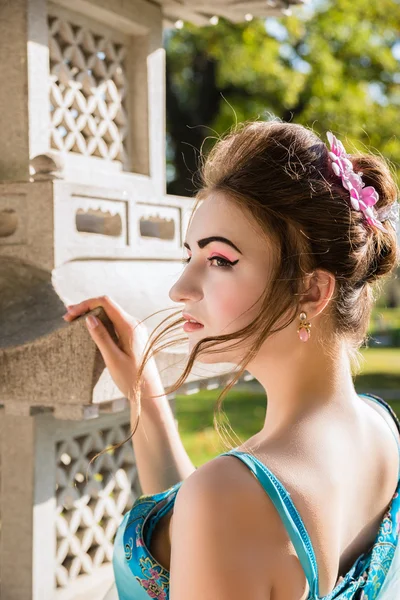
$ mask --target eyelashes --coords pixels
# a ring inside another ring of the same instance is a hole
[[[239,262],[239,259],[233,262],[229,261],[228,260],[221,257],[215,256],[207,259],[207,260],[211,262],[215,260],[220,261],[225,264],[219,265],[217,265],[217,268],[229,269],[231,268]],[[184,264],[185,264],[189,263],[191,259],[189,258],[180,260]]]

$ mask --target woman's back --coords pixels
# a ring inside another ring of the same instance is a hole
[[[358,455],[353,457],[353,469],[359,469],[360,477],[356,482],[347,472],[348,480],[346,484],[345,504],[347,524],[343,531],[343,539],[348,542],[341,563],[340,574],[344,573],[350,562],[354,562],[354,557],[365,551],[374,542],[377,530],[387,507],[392,498],[398,483],[400,467],[399,462],[399,453],[400,435],[388,411],[372,399],[365,397],[366,403],[366,412],[365,451],[357,444]],[[352,501],[355,508],[354,513],[349,508],[347,502]],[[392,429],[394,436],[389,434],[387,424]]]
[[[399,472],[400,438],[389,408],[381,408],[376,400],[364,396],[358,407],[357,415],[331,415],[329,422],[324,414],[320,425],[315,418],[294,429],[290,439],[271,441],[261,447],[255,436],[243,446],[213,459],[225,461],[239,486],[246,485],[250,492],[251,506],[242,507],[244,511],[257,511],[261,533],[265,523],[265,491],[274,503],[281,518],[277,541],[286,540],[286,549],[275,563],[273,587],[274,600],[301,600],[325,597],[335,588],[334,598],[356,598],[352,586],[362,584],[353,582],[355,575],[359,576],[372,547],[380,551],[373,560],[370,571],[376,570],[374,585],[379,587],[389,567],[397,541],[393,544],[392,518],[398,518],[400,507],[394,506],[392,514],[385,514],[396,494]],[[163,596],[167,600],[169,592],[170,536],[174,501],[181,482],[170,490],[154,497],[142,497],[132,509],[127,522],[132,528],[124,527],[124,539],[129,541],[128,563],[137,580],[145,587],[149,585],[161,587]],[[137,534],[136,545],[142,554],[140,560],[135,556],[133,532]],[[150,562],[153,569],[154,581],[149,575],[148,569]],[[233,455],[241,460],[242,466],[231,460]],[[306,580],[305,572],[309,583],[314,581],[315,589],[311,590]],[[345,576],[343,593],[339,576]],[[139,564],[146,565],[146,571],[140,571]],[[249,467],[257,479],[249,477]],[[377,545],[378,532],[384,534]],[[150,510],[146,508],[147,501],[152,505]]]
[[[290,440],[269,442],[262,450],[260,446],[256,451],[257,456],[279,480],[289,493],[294,504],[301,516],[314,548],[319,574],[319,594],[324,597],[333,590],[339,578],[347,573],[358,557],[373,546],[381,523],[396,490],[399,477],[399,458],[400,436],[388,411],[371,398],[364,397],[365,402],[360,403],[357,420],[351,420],[351,413],[334,416],[328,422],[326,414],[321,414],[321,425],[316,418],[294,430]],[[296,556],[296,552],[282,522],[282,535],[286,537],[291,547],[277,565],[274,600],[302,600],[308,593],[303,568]],[[390,434],[389,427],[393,430],[394,435]]]

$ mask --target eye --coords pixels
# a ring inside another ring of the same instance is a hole
[[[228,260],[221,257],[216,256],[206,259],[211,262],[215,260],[220,261],[224,264],[221,264],[217,265],[219,269],[220,268],[224,268],[229,269],[231,268],[239,262],[239,260],[233,261],[235,262],[228,261]],[[181,263],[186,264],[190,262],[191,258],[190,257],[186,259],[182,259]]]

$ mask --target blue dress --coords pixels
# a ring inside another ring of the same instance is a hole
[[[365,553],[359,556],[345,576],[330,594],[320,598],[319,593],[318,567],[312,543],[301,517],[293,503],[290,495],[283,485],[267,467],[252,455],[236,450],[231,450],[219,456],[231,455],[235,456],[248,466],[263,487],[275,506],[291,539],[311,589],[307,600],[394,600],[400,596],[400,469],[397,487],[387,511],[382,521],[373,546]],[[118,529],[114,543],[113,566],[119,600],[169,600],[169,571],[161,566],[148,551],[153,530],[160,519],[173,507],[176,496],[183,480],[165,491],[154,495],[143,495],[138,498],[130,511],[126,513]],[[359,394],[369,397],[386,408],[392,416],[400,433],[400,422],[391,407],[382,399],[371,394]]]

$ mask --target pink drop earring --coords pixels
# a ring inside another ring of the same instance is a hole
[[[300,320],[299,330],[298,328],[297,332],[301,341],[306,342],[308,341],[311,335],[311,323],[307,320],[307,316],[305,312],[301,312],[299,316]]]

